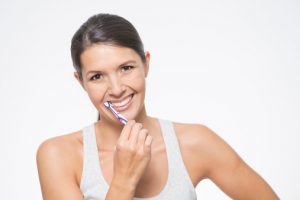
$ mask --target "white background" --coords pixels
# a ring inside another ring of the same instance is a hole
[[[1,160],[0,171],[1,199],[41,199],[35,159],[35,154],[39,144],[47,138],[76,131],[96,120],[97,114],[92,104],[73,76],[73,70],[70,53],[70,41],[74,33],[87,18],[96,13],[103,12],[121,15],[133,23],[138,30],[144,42],[146,49],[150,51],[152,56],[150,73],[147,82],[147,91],[146,102],[148,114],[181,122],[189,122],[205,124],[228,142],[251,167],[264,177],[282,199],[300,199],[300,155],[300,129],[300,2],[295,0],[225,1],[220,0],[200,1],[74,1],[0,0],[0,121],[1,125],[0,156]],[[197,186],[198,199],[229,199],[212,182],[205,180]]]

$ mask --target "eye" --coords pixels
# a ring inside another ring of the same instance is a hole
[[[91,81],[96,80],[102,79],[103,75],[101,74],[97,74],[93,76],[90,78]]]
[[[128,65],[124,66],[121,67],[121,71],[126,72],[131,70],[135,67],[134,66]]]

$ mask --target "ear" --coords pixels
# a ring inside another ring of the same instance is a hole
[[[145,71],[145,77],[147,77],[149,69],[150,57],[150,53],[151,52],[147,51],[146,50],[145,55],[144,69]]]
[[[79,73],[76,71],[74,72],[74,76],[80,84],[84,90],[86,90],[84,86],[83,81],[80,77]]]

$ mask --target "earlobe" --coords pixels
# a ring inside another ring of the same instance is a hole
[[[82,78],[80,78],[80,76],[78,72],[76,70],[74,73],[74,76],[78,81],[84,90],[86,90],[84,86]]]
[[[145,77],[147,77],[149,69],[150,57],[150,53],[151,52],[147,51],[145,53]]]

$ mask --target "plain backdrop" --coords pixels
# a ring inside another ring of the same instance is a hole
[[[87,18],[100,12],[117,14],[126,18],[134,24],[145,44],[145,49],[151,52],[151,64],[147,84],[146,107],[149,115],[181,122],[199,123],[208,126],[231,145],[245,161],[265,179],[282,199],[300,199],[300,155],[300,55],[300,1],[284,0],[247,0],[176,1],[172,0],[160,1],[76,1],[0,0],[0,117],[1,129],[0,152],[0,183],[1,199],[41,199],[35,156],[39,144],[46,139],[78,130],[95,121],[98,113],[74,77],[70,53],[70,41],[74,33]],[[209,180],[204,180],[196,188],[199,199],[230,199]]]

